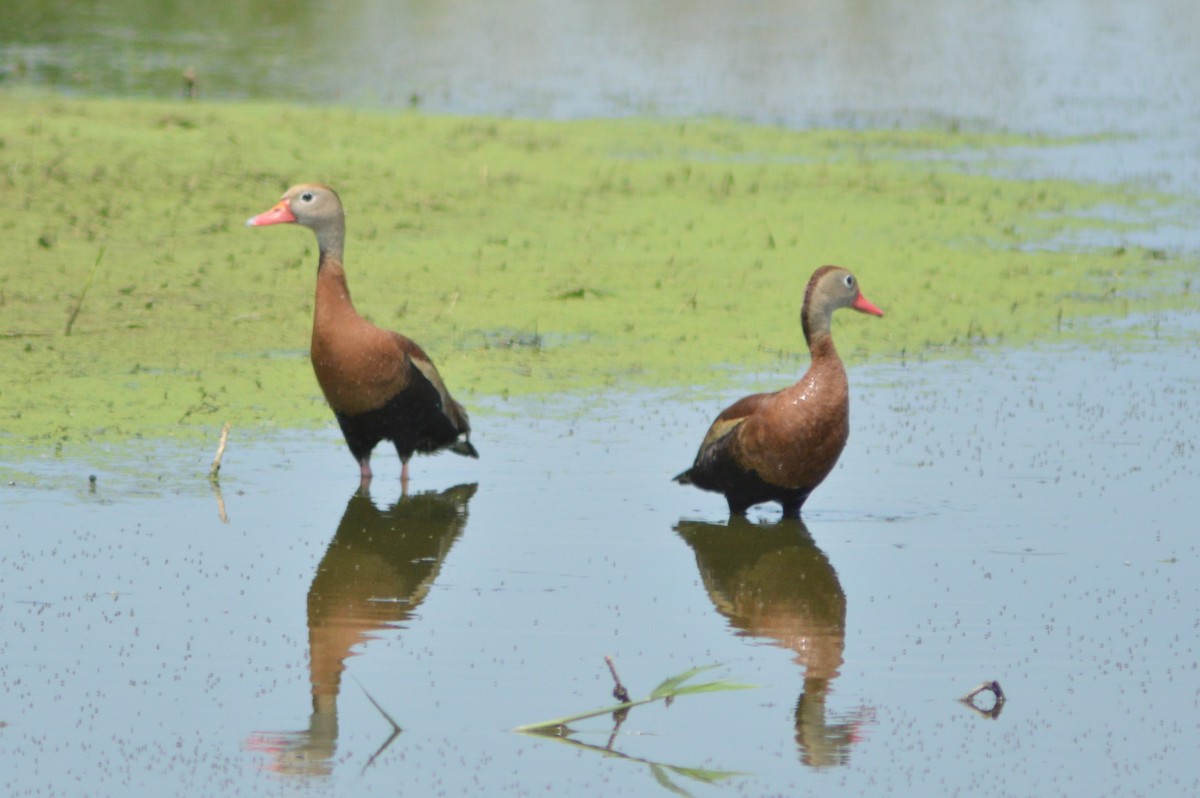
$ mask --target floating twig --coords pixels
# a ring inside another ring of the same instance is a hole
[[[631,699],[628,691],[621,681],[616,671],[614,662],[611,656],[606,655],[604,658],[614,682],[612,695],[624,704],[629,704]],[[605,749],[612,750],[623,724],[631,710],[632,706],[624,706],[612,713],[613,725]],[[670,698],[666,699],[669,705]]]
[[[604,658],[614,681],[613,696],[619,701],[626,703],[630,702],[630,695],[617,674],[613,660],[611,656],[606,655]]]
[[[228,524],[229,522],[223,497],[218,480],[213,479],[210,484],[217,501],[218,512],[219,518],[222,523]]]
[[[218,448],[209,473],[209,477],[210,481],[216,483],[219,478],[219,472],[221,465],[221,461],[226,448],[229,433],[232,423],[227,421],[223,426],[219,441]]]
[[[401,733],[402,729],[390,715],[371,695],[356,678],[355,681],[371,703],[388,722],[392,727],[392,732],[389,736],[369,758],[362,768],[362,773],[373,764],[373,763],[390,745]]]

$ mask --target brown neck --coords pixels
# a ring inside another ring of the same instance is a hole
[[[812,361],[815,362],[828,359],[839,360],[834,344],[832,336],[827,328],[819,333],[811,335],[806,335],[807,342],[811,355]]]
[[[831,313],[823,307],[818,307],[820,304],[812,294],[812,283],[806,294],[801,314],[802,328],[806,342],[815,357],[817,348],[828,342],[829,350],[833,349],[831,333]]]
[[[318,268],[315,315],[317,319],[333,317],[346,313],[357,315],[351,297],[344,269],[340,260],[322,251]]]

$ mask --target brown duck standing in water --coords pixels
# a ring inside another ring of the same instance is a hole
[[[845,369],[835,349],[831,334],[831,317],[835,310],[847,307],[881,317],[884,313],[861,294],[855,277],[845,269],[835,266],[817,268],[807,285],[801,314],[802,326],[811,355],[811,366],[796,384],[776,392],[751,395],[741,399],[718,415],[705,437],[692,467],[674,478],[677,482],[724,494],[732,515],[742,515],[751,505],[774,500],[782,505],[784,517],[797,518],[807,497],[831,472],[849,437],[848,381]]]
[[[451,397],[430,357],[413,341],[397,333],[380,329],[360,316],[352,303],[343,266],[344,216],[339,196],[329,187],[318,184],[302,184],[291,187],[273,208],[248,220],[249,227],[293,222],[314,231],[318,242],[319,258],[311,349],[311,359],[317,380],[343,431],[348,447],[360,466],[361,481],[365,486],[372,478],[370,459],[373,448],[383,439],[392,441],[402,462],[401,482],[408,482],[408,463],[415,452],[432,453],[445,449],[471,458],[479,455],[469,440],[470,429],[467,411]]]

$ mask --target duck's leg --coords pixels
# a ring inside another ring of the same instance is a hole
[[[801,509],[809,495],[810,491],[800,491],[795,494],[779,499],[782,506],[783,514],[783,518],[788,519],[799,519],[801,516]]]
[[[408,459],[402,459],[402,469],[400,478],[403,495],[407,495],[407,491],[409,480],[409,463]]]
[[[360,489],[365,490],[368,488],[373,478],[373,474],[370,465],[370,453],[359,459],[360,473]]]

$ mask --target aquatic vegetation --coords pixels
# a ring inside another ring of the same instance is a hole
[[[733,370],[801,366],[805,356],[797,318],[804,281],[823,262],[849,265],[888,315],[886,324],[839,327],[839,347],[848,360],[964,351],[980,344],[1102,334],[1078,320],[1184,303],[1183,264],[1160,252],[1130,246],[1102,249],[1058,246],[1062,236],[1134,225],[1142,211],[1173,200],[1125,187],[1007,179],[966,169],[953,156],[971,152],[1000,160],[1006,147],[1059,146],[1028,138],[903,131],[791,131],[716,120],[526,121],[286,106],[72,99],[0,93],[6,252],[0,274],[0,347],[4,364],[0,446],[19,455],[140,438],[214,436],[227,420],[239,431],[329,423],[306,357],[313,299],[313,244],[305,235],[252,235],[242,223],[297,180],[318,180],[337,186],[347,207],[350,288],[363,315],[421,340],[468,409],[473,397],[596,389],[617,384],[719,386]]]
[[[665,679],[651,691],[648,696],[640,699],[631,699],[618,679],[617,688],[621,693],[621,701],[617,704],[544,721],[521,725],[513,730],[518,732],[564,736],[572,733],[569,724],[600,716],[626,712],[631,708],[660,701],[668,703],[681,696],[712,692],[749,689],[753,686],[724,679],[696,684],[687,684],[695,675],[719,667],[718,663],[693,668]],[[610,669],[613,668],[612,661],[608,660]]]
[[[716,784],[742,774],[734,771],[661,763],[623,753],[614,747],[621,728],[632,708],[661,701],[669,706],[676,698],[696,694],[748,689],[753,686],[724,679],[696,684],[687,684],[697,674],[720,667],[716,664],[695,667],[665,679],[644,698],[633,700],[618,676],[612,658],[604,657],[615,682],[613,693],[621,703],[545,721],[519,726],[513,731],[555,739],[581,750],[590,751],[606,756],[647,765],[656,782],[669,791],[686,796],[691,794],[670,779],[671,775],[680,776],[704,784]],[[610,714],[614,724],[605,745],[587,743],[574,738],[576,731],[569,724]]]

